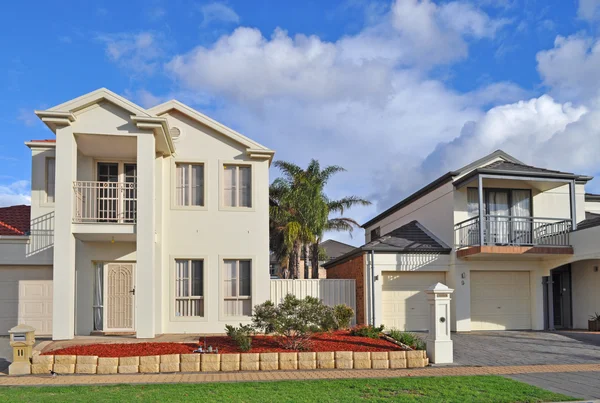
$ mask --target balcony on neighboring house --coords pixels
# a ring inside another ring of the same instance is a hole
[[[458,258],[483,258],[500,254],[509,255],[519,255],[523,258],[539,259],[551,255],[573,255],[573,249],[570,243],[570,232],[576,229],[575,188],[577,182],[589,179],[572,174],[538,168],[514,162],[499,161],[478,169],[454,181],[455,188],[463,195],[459,205],[465,205],[465,210],[456,212],[456,218],[460,220],[455,226],[455,247]],[[460,217],[468,217],[462,221]]]

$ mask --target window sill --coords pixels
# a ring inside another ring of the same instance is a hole
[[[208,318],[205,316],[197,316],[193,317],[189,316],[171,316],[170,321],[173,322],[207,322]]]
[[[252,207],[234,207],[220,206],[219,210],[221,211],[234,212],[254,212],[256,208]]]
[[[208,206],[182,206],[172,205],[170,210],[189,211],[208,211]]]

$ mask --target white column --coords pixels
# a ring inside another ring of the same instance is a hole
[[[440,364],[453,363],[453,343],[450,336],[451,332],[450,303],[450,297],[454,290],[441,283],[437,283],[426,290],[427,297],[430,304],[430,315],[429,333],[427,339],[427,354],[432,363]]]
[[[55,183],[55,215],[53,273],[53,340],[60,340],[72,339],[74,335],[75,323],[75,265],[76,244],[72,231],[72,222],[74,210],[74,196],[73,183],[76,179],[77,165],[77,146],[71,125],[56,129],[56,160]]]
[[[137,224],[136,237],[137,241],[136,288],[136,332],[138,338],[153,338],[155,334],[155,234],[155,141],[153,133],[145,133],[137,136]]]

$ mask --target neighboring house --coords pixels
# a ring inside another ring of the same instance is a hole
[[[319,261],[319,279],[325,279],[327,275],[326,271],[322,265],[327,261],[334,259],[348,252],[352,251],[356,247],[334,240],[325,240],[319,244],[327,259],[325,260]],[[270,271],[273,278],[281,276],[281,266],[274,255],[275,254],[271,254]],[[303,255],[300,261],[299,279],[305,279],[304,266],[305,259]],[[307,278],[312,278],[312,270],[309,270],[309,274]],[[310,258],[310,249],[309,251],[309,260]],[[310,259],[309,261],[309,269],[310,267]]]
[[[584,186],[592,177],[530,166],[501,151],[497,151],[456,171],[449,172],[364,224],[366,244],[338,258],[324,264],[328,278],[354,278],[357,282],[357,319],[359,323],[374,323],[406,330],[424,330],[428,328],[429,306],[423,290],[437,282],[442,282],[454,289],[451,307],[451,328],[457,331],[521,329],[587,328],[587,317],[600,309],[600,217],[587,211],[600,212],[600,196],[585,194]]]
[[[162,333],[223,333],[226,324],[248,323],[253,305],[269,299],[269,248],[268,207],[269,166],[275,152],[175,100],[149,109],[145,109],[105,89],[100,89],[36,114],[56,136],[56,140],[37,140],[26,143],[32,152],[31,211],[22,206],[11,207],[19,212],[17,221],[4,220],[0,234],[1,334],[22,321],[37,327],[38,334],[52,334],[53,339],[67,339],[92,333],[134,333],[139,338],[150,338]]]

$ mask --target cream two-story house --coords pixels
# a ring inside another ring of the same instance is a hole
[[[600,217],[600,197],[585,193],[585,185],[592,177],[530,166],[501,151],[497,151],[459,169],[447,173],[364,224],[366,244],[326,264],[327,278],[355,278],[357,282],[357,322],[380,324],[405,330],[428,330],[429,307],[424,290],[437,282],[445,283],[454,290],[451,306],[451,327],[456,331],[526,329],[587,328],[587,317],[600,310]]]
[[[165,333],[222,333],[226,324],[247,323],[253,306],[269,299],[268,185],[270,163],[275,152],[177,101],[170,101],[146,110],[107,89],[100,89],[49,109],[35,112],[55,136],[51,139],[26,143],[32,153],[30,226],[0,238],[0,283],[9,291],[0,307],[0,334],[18,323],[34,324],[39,334],[51,334],[54,339],[70,339],[77,335],[124,333],[147,339]]]

